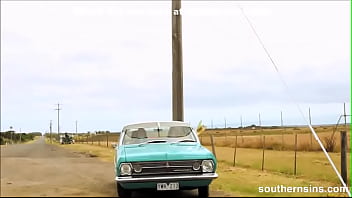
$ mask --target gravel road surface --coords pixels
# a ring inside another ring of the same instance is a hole
[[[68,150],[54,145],[46,144],[43,137],[30,144],[18,144],[6,146],[1,146],[1,196],[32,196],[41,197],[60,196],[80,197],[84,196],[117,197],[116,187],[114,177],[113,163],[103,162],[97,158],[93,158],[81,153]],[[197,197],[197,190],[190,191],[170,192],[155,193],[153,192],[133,193],[133,197]],[[224,196],[223,192],[210,192],[211,196]]]

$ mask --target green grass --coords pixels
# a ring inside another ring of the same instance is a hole
[[[326,158],[323,152],[297,152],[297,176],[301,178],[306,178],[312,180],[320,180],[334,183],[339,185],[339,181],[333,169]],[[289,175],[293,175],[294,163],[294,151],[283,151],[265,150],[264,169],[268,171],[281,173]],[[262,159],[262,149],[257,149],[237,148],[236,157],[236,166],[255,169],[261,169]],[[215,147],[217,159],[231,165],[233,164],[233,160],[234,148],[222,147]],[[339,171],[340,167],[340,153],[329,153]],[[349,163],[349,154],[347,162]],[[210,151],[211,147],[207,146]]]
[[[333,183],[321,181],[315,181],[307,180],[303,178],[297,178],[283,174],[269,172],[237,167],[232,167],[226,163],[220,162],[218,170],[219,178],[213,181],[211,188],[214,190],[220,190],[231,193],[236,196],[242,196],[265,197],[277,197],[281,196],[288,197],[297,197],[302,196],[306,197],[311,196],[320,196],[324,197],[331,196],[347,196],[346,193],[318,193],[297,192],[265,193],[259,192],[259,187],[274,187],[280,185],[287,187],[305,187],[314,186],[318,187],[339,186]]]

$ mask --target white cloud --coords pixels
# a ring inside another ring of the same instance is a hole
[[[68,124],[80,119],[82,130],[118,129],[130,121],[146,120],[171,119],[171,66],[172,62],[171,39],[171,3],[162,1],[158,2],[89,2],[11,2],[1,2],[1,39],[2,115],[3,131],[9,124],[32,130],[44,130],[47,126],[47,120],[56,120],[56,114],[52,109],[56,102],[64,103],[62,123],[66,130],[72,130],[75,125]],[[298,102],[312,106],[317,105],[326,111],[321,113],[321,122],[334,122],[335,113],[330,104],[341,104],[349,100],[350,94],[349,50],[350,34],[349,2],[240,2],[184,1],[182,4],[185,111],[185,119],[194,123],[202,119],[207,120],[214,119],[223,120],[224,116],[237,118],[247,107],[248,116],[256,117],[258,111],[262,108],[269,121],[276,116],[274,109],[293,109],[289,99],[274,69],[238,7],[240,4],[255,26],[265,45],[278,65],[280,71]],[[291,122],[301,122],[298,114],[291,111]],[[31,122],[25,120],[29,117],[39,117]]]

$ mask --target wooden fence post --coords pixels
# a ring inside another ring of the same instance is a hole
[[[282,137],[281,150],[284,150],[284,133],[282,131]]]
[[[234,167],[236,164],[236,160],[237,146],[237,137],[238,137],[236,134],[235,141],[235,148],[234,152],[233,165]]]
[[[346,131],[342,131],[340,132],[341,140],[341,176],[346,184],[348,183],[347,180],[347,161],[346,154],[347,146],[347,142]]]
[[[106,133],[106,137],[107,143],[106,144],[108,148],[109,146],[108,144],[109,140],[108,133]]]
[[[295,133],[295,147],[294,162],[294,175],[298,174],[297,173],[297,133]]]
[[[264,156],[265,148],[265,136],[263,136],[263,142],[261,143],[263,143],[262,147],[263,145],[262,156],[262,167],[261,167],[263,172],[264,168],[264,160],[265,154]]]
[[[214,144],[213,135],[210,135],[212,148],[212,151],[216,159],[216,153]]]

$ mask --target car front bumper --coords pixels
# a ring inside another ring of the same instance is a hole
[[[116,177],[115,180],[119,183],[126,183],[145,182],[160,182],[175,181],[202,180],[210,180],[215,179],[219,176],[218,175],[217,173],[202,173],[204,174],[194,175],[189,175],[161,176],[138,177],[130,177],[132,176],[126,177]]]

